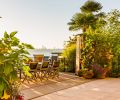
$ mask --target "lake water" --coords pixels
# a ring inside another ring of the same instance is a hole
[[[28,49],[29,54],[30,53],[29,57],[33,57],[33,55],[43,54],[45,56],[52,56],[52,53],[62,53],[63,49]]]

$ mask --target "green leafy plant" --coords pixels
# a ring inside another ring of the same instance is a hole
[[[110,67],[108,68],[112,71],[108,71],[111,73],[110,76],[114,76],[118,77],[120,72],[119,70],[120,70],[119,68],[120,64],[120,37],[119,39],[120,35],[120,22],[119,20],[120,16],[120,12],[117,10],[115,10],[107,14],[106,18],[105,19],[107,23],[104,27],[99,28],[95,30],[91,30],[90,28],[88,29],[85,35],[86,35],[86,39],[83,41],[85,41],[85,45],[82,54],[83,52],[83,59],[85,63],[85,67],[86,65],[87,67],[94,63],[99,64],[99,65],[104,67],[105,66]]]
[[[65,62],[66,68],[65,66],[66,69],[65,70],[69,72],[74,72],[75,71],[75,67],[76,55],[76,44],[70,44],[72,45],[67,45],[63,52],[62,56],[65,58]]]
[[[106,70],[104,68],[97,64],[93,64],[92,67],[93,72],[94,74],[94,78],[105,78],[106,74]]]
[[[101,12],[102,6],[99,2],[88,0],[80,8],[81,12],[76,13],[68,24],[69,26],[69,30],[72,31],[82,30],[83,32],[83,47],[81,50],[82,55],[81,55],[83,62],[83,66],[84,66],[89,69],[90,69],[91,65],[95,63],[101,66],[107,66],[112,77],[113,75],[118,77],[120,74],[119,68],[120,64],[120,11],[115,9],[110,12],[105,14],[106,13]],[[98,73],[99,75],[99,70]]]
[[[78,76],[82,77],[86,72],[87,70],[85,67],[84,69],[80,69],[78,72]]]
[[[93,28],[91,29],[97,29],[95,28],[100,27],[106,23],[104,19],[102,18],[106,15],[102,12],[99,11],[102,9],[102,5],[99,3],[95,1],[91,1],[89,0],[85,2],[82,7],[80,7],[81,12],[77,13],[73,16],[71,20],[68,24],[69,25],[69,29],[70,31],[74,31],[82,29],[83,32],[86,32],[89,27]]]
[[[6,32],[5,31],[3,38],[0,39],[0,96],[1,98],[4,97],[3,99],[8,96],[9,97],[8,95],[13,96],[14,91],[13,90],[14,83],[15,84],[19,81],[18,74],[17,76],[18,69],[22,69],[24,66],[24,59],[29,58],[25,55],[29,54],[27,50],[26,50],[27,48],[31,49],[34,48],[30,45],[25,43],[21,43],[19,39],[15,36],[17,32],[13,32],[9,34]],[[27,72],[26,70],[25,72]]]
[[[64,63],[60,62],[59,69],[60,72],[64,72],[66,67]]]

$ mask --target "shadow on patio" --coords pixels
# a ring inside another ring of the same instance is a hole
[[[48,79],[50,80],[45,80],[42,82],[39,80],[35,82],[31,82],[29,83],[25,82],[23,85],[22,90],[23,95],[24,93],[25,100],[31,100],[35,98],[39,97],[55,92],[69,88],[85,83],[91,81],[91,80],[86,79],[73,75],[75,74],[67,73],[60,73],[59,80],[58,78]]]

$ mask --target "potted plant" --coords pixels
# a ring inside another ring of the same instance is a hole
[[[106,76],[107,70],[104,70],[106,69],[101,66],[97,64],[93,64],[92,67],[94,75],[94,78],[105,78]]]
[[[20,93],[16,91],[20,85],[20,83],[18,86],[19,81],[18,74],[17,75],[18,69],[22,69],[24,65],[23,59],[26,59],[27,58],[26,54],[29,54],[26,49],[27,48],[33,49],[31,48],[34,48],[30,45],[25,43],[21,43],[19,39],[15,36],[17,32],[13,32],[9,34],[6,32],[5,31],[3,38],[0,39],[0,99],[5,100],[3,99],[7,100],[5,99],[12,100],[17,100],[12,98],[16,98],[14,94],[14,93],[18,94]],[[18,85],[17,87],[15,86]],[[25,72],[27,72],[26,70]],[[20,100],[19,98],[18,100]]]
[[[83,75],[84,78],[89,79],[93,78],[94,75],[93,70],[86,70],[84,74]]]
[[[87,69],[85,68],[81,69],[78,71],[78,76],[81,77],[86,73]]]

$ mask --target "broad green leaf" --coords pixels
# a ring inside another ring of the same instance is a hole
[[[13,70],[15,71],[13,71],[9,74],[11,78],[11,79],[16,80],[18,79],[17,75],[17,71]]]
[[[6,80],[3,75],[2,77],[1,75],[0,80],[0,92],[1,92],[5,89],[7,85],[6,86],[7,82],[6,84]]]
[[[0,91],[0,97],[4,96],[3,95],[3,91]]]
[[[30,66],[25,66],[24,65],[23,70],[26,75],[31,77],[31,73],[29,73],[30,68],[28,67]]]
[[[3,54],[0,54],[0,62],[3,62],[5,58]]]
[[[29,54],[30,53],[26,50],[21,49],[20,52],[25,54]],[[24,55],[23,54],[23,56],[24,56]]]
[[[28,49],[33,49],[35,48],[31,45],[26,43],[22,43],[22,45],[23,45]]]
[[[2,64],[0,64],[0,74],[3,74],[4,69],[3,68],[4,65]]]
[[[20,49],[24,47],[22,45],[18,45],[18,46]]]
[[[9,36],[7,32],[4,32],[4,38],[9,38]]]
[[[0,92],[2,92],[4,90],[5,86],[3,82],[0,82]]]
[[[17,46],[19,43],[19,39],[15,37],[12,37],[12,46]]]
[[[19,53],[18,52],[14,52],[9,55],[9,59],[14,60],[12,59],[17,59],[19,55]]]
[[[17,32],[18,31],[15,31],[10,33],[10,37],[14,37]]]
[[[29,71],[30,70],[29,66],[23,66],[23,71]]]
[[[4,67],[4,72],[6,75],[11,74],[9,73],[13,71],[13,66],[14,68],[13,64],[9,63],[6,63]]]

